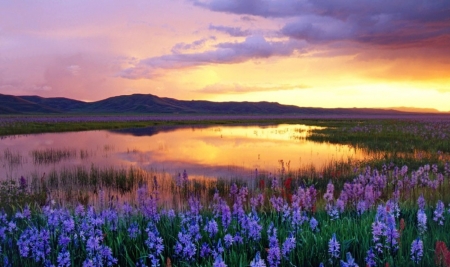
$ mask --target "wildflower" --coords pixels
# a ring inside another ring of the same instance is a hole
[[[204,258],[208,257],[211,253],[212,252],[211,249],[207,243],[203,243],[200,250],[200,257]]]
[[[440,200],[439,200],[436,205],[436,208],[433,214],[434,214],[433,220],[437,222],[438,222],[439,225],[444,225],[444,219],[445,221],[444,215],[445,207],[444,203]]]
[[[450,266],[450,253],[446,245],[443,241],[438,241],[436,242],[435,251],[435,257],[434,255],[435,265],[438,266]]]
[[[133,222],[127,230],[128,232],[129,237],[134,240],[135,239],[137,238],[139,231],[139,224],[138,226],[137,222]]]
[[[347,262],[346,262],[342,260],[340,262],[340,266],[343,267],[358,267],[358,266],[355,262],[355,261],[350,252],[347,252],[346,255]]]
[[[179,232],[178,235],[178,239],[175,245],[174,249],[177,256],[185,260],[190,261],[194,260],[194,257],[196,253],[196,247],[194,243],[193,244],[191,235],[183,233],[184,232]]]
[[[233,244],[233,238],[230,234],[226,234],[224,237],[224,239],[225,247],[228,248]]]
[[[250,263],[250,267],[266,267],[266,265],[264,261],[265,260],[262,260],[260,256],[260,252],[258,251],[255,256],[255,257]]]
[[[151,261],[152,265],[152,267],[158,267],[159,265],[159,257],[163,250],[164,249],[163,240],[160,236],[159,232],[154,224],[150,222],[146,230],[144,230],[148,233],[148,238],[145,242],[149,251],[149,257]]]
[[[71,265],[70,258],[70,253],[67,251],[63,251],[65,252],[60,252],[57,257],[57,262],[59,267],[69,267]]]
[[[282,245],[282,253],[283,257],[287,259],[289,255],[288,255],[291,251],[295,249],[296,245],[296,241],[295,236],[294,238],[291,232],[288,237],[287,237],[285,241]]]
[[[420,235],[422,235],[426,232],[427,228],[427,217],[425,213],[421,208],[418,212],[417,216],[418,224],[418,230]]]
[[[318,226],[318,222],[313,216],[310,220],[310,225],[311,231],[316,232],[320,231],[319,230]]]
[[[331,258],[339,258],[340,250],[340,245],[336,238],[336,234],[334,233],[332,237],[329,241],[328,245],[329,247],[328,251],[330,255]]]
[[[213,262],[213,267],[225,267],[227,266],[223,260],[220,254],[215,258],[214,264]]]
[[[330,181],[332,180],[330,180],[327,186],[327,188],[326,192],[323,197],[327,202],[329,202],[333,200],[334,198],[333,194],[334,192],[334,186],[332,182]]]
[[[425,208],[426,202],[424,197],[423,194],[421,194],[418,199],[417,202],[420,210],[424,210]]]
[[[204,230],[209,234],[210,238],[213,238],[218,232],[218,227],[217,223],[213,218],[212,220],[208,222],[205,226]]]
[[[375,260],[376,258],[376,256],[373,251],[371,247],[367,252],[367,257],[365,258],[366,264],[369,267],[375,267],[377,265]]]
[[[418,238],[412,242],[411,249],[411,257],[412,261],[416,264],[418,264],[422,258],[423,254],[423,241]]]
[[[281,260],[281,256],[280,249],[277,237],[277,229],[271,224],[269,227],[268,231],[269,241],[269,246],[267,259],[270,267],[274,267],[279,266]]]

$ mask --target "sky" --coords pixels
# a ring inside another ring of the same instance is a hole
[[[0,1],[0,94],[25,95],[37,95],[45,97],[66,97],[87,101],[95,101],[118,95],[141,93],[187,100],[233,101],[267,101],[306,107],[407,107],[430,108],[450,112],[450,1],[446,0],[172,0],[41,0],[19,0],[15,1]]]

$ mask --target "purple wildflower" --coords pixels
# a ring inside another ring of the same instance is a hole
[[[350,252],[347,252],[346,255],[347,262],[346,262],[342,260],[340,262],[340,266],[343,267],[358,267],[358,266],[355,261],[355,260],[352,256]]]
[[[156,267],[160,266],[159,263],[160,254],[162,253],[164,249],[163,240],[160,236],[160,235],[156,227],[153,223],[149,223],[149,224],[145,231],[147,232],[148,238],[145,242],[149,252],[149,257],[151,261],[152,265],[152,267]]]
[[[226,234],[224,237],[224,239],[225,247],[228,248],[233,244],[233,238],[230,234]]]
[[[335,259],[339,258],[340,252],[340,245],[336,238],[336,234],[334,232],[332,236],[333,237],[329,240],[328,247],[329,247],[328,251],[332,259],[335,258]]]
[[[422,235],[426,232],[427,228],[427,216],[423,210],[421,209],[419,209],[417,214],[418,226],[417,224],[419,234]]]
[[[445,207],[444,203],[440,200],[439,200],[436,205],[436,210],[435,208],[433,220],[437,222],[438,222],[439,225],[444,225],[444,221],[445,219],[444,217]]]
[[[268,254],[267,259],[270,267],[274,267],[279,266],[281,259],[281,253],[278,240],[277,237],[277,229],[271,224],[268,229],[269,243]]]
[[[282,245],[282,253],[283,257],[287,259],[291,251],[295,249],[296,245],[296,241],[295,236],[294,238],[291,232],[288,237],[287,237],[285,241]]]
[[[132,222],[132,223],[128,229],[127,230],[129,237],[134,240],[135,239],[136,239],[140,230],[139,231],[139,226],[137,222]]]
[[[220,254],[215,258],[214,264],[213,262],[213,267],[227,267],[227,266],[223,260]]]
[[[175,252],[175,255],[189,262],[193,261],[197,250],[195,245],[192,241],[192,237],[188,234],[184,234],[183,232],[179,232],[178,234],[178,238],[174,248]]]
[[[205,258],[211,255],[212,250],[211,249],[207,243],[203,243],[200,250],[200,257]]]
[[[250,263],[250,267],[266,267],[266,265],[264,261],[265,260],[262,260],[260,256],[260,252],[258,251],[255,256],[255,257]]]
[[[372,223],[372,231],[373,241],[375,244],[375,249],[378,253],[382,253],[383,252],[382,237],[385,231],[386,225],[383,223],[379,221],[374,221],[376,222]]]
[[[57,257],[57,259],[58,267],[69,267],[71,264],[70,257],[70,253],[67,251],[63,251],[65,252],[60,252]]]
[[[213,219],[206,223],[204,230],[208,233],[210,238],[213,238],[218,232],[218,227],[217,222]]]
[[[417,264],[421,261],[423,254],[423,241],[418,238],[412,242],[411,249],[411,260],[416,264]]]
[[[310,224],[311,231],[313,232],[317,232],[319,231],[318,224],[319,224],[317,220],[313,217],[310,220],[309,224]]]
[[[373,251],[371,247],[367,252],[367,257],[365,259],[366,265],[369,267],[375,267],[377,265],[376,262],[376,256]]]
[[[421,194],[418,199],[417,202],[420,210],[424,210],[426,205],[426,202],[424,197],[423,194]]]

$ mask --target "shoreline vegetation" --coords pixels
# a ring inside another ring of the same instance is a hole
[[[76,168],[50,172],[42,177],[23,177],[18,180],[3,181],[0,187],[1,208],[0,217],[0,263],[8,266],[177,266],[450,266],[450,194],[450,120],[446,117],[382,118],[342,117],[338,118],[248,117],[224,116],[216,117],[179,115],[150,118],[118,116],[94,116],[90,117],[62,116],[0,117],[1,133],[12,132],[64,131],[98,129],[112,129],[166,125],[259,124],[296,123],[323,127],[311,131],[306,138],[318,142],[345,144],[364,149],[372,155],[367,160],[332,162],[320,170],[312,166],[297,170],[290,170],[287,163],[280,161],[279,171],[273,174],[256,172],[251,179],[191,179],[186,171],[176,176],[130,168]],[[34,158],[39,162],[53,161],[72,156],[73,151],[35,151]],[[6,151],[3,157],[14,165],[20,158],[13,151]]]

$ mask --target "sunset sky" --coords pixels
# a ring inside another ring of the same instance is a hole
[[[18,95],[62,96],[87,101],[93,101],[124,94],[146,93],[186,100],[197,99],[216,101],[270,101],[307,107],[410,107],[433,108],[443,111],[450,111],[450,1],[446,0],[157,0],[52,0],[32,1],[20,0],[16,1],[0,1],[0,93]]]

